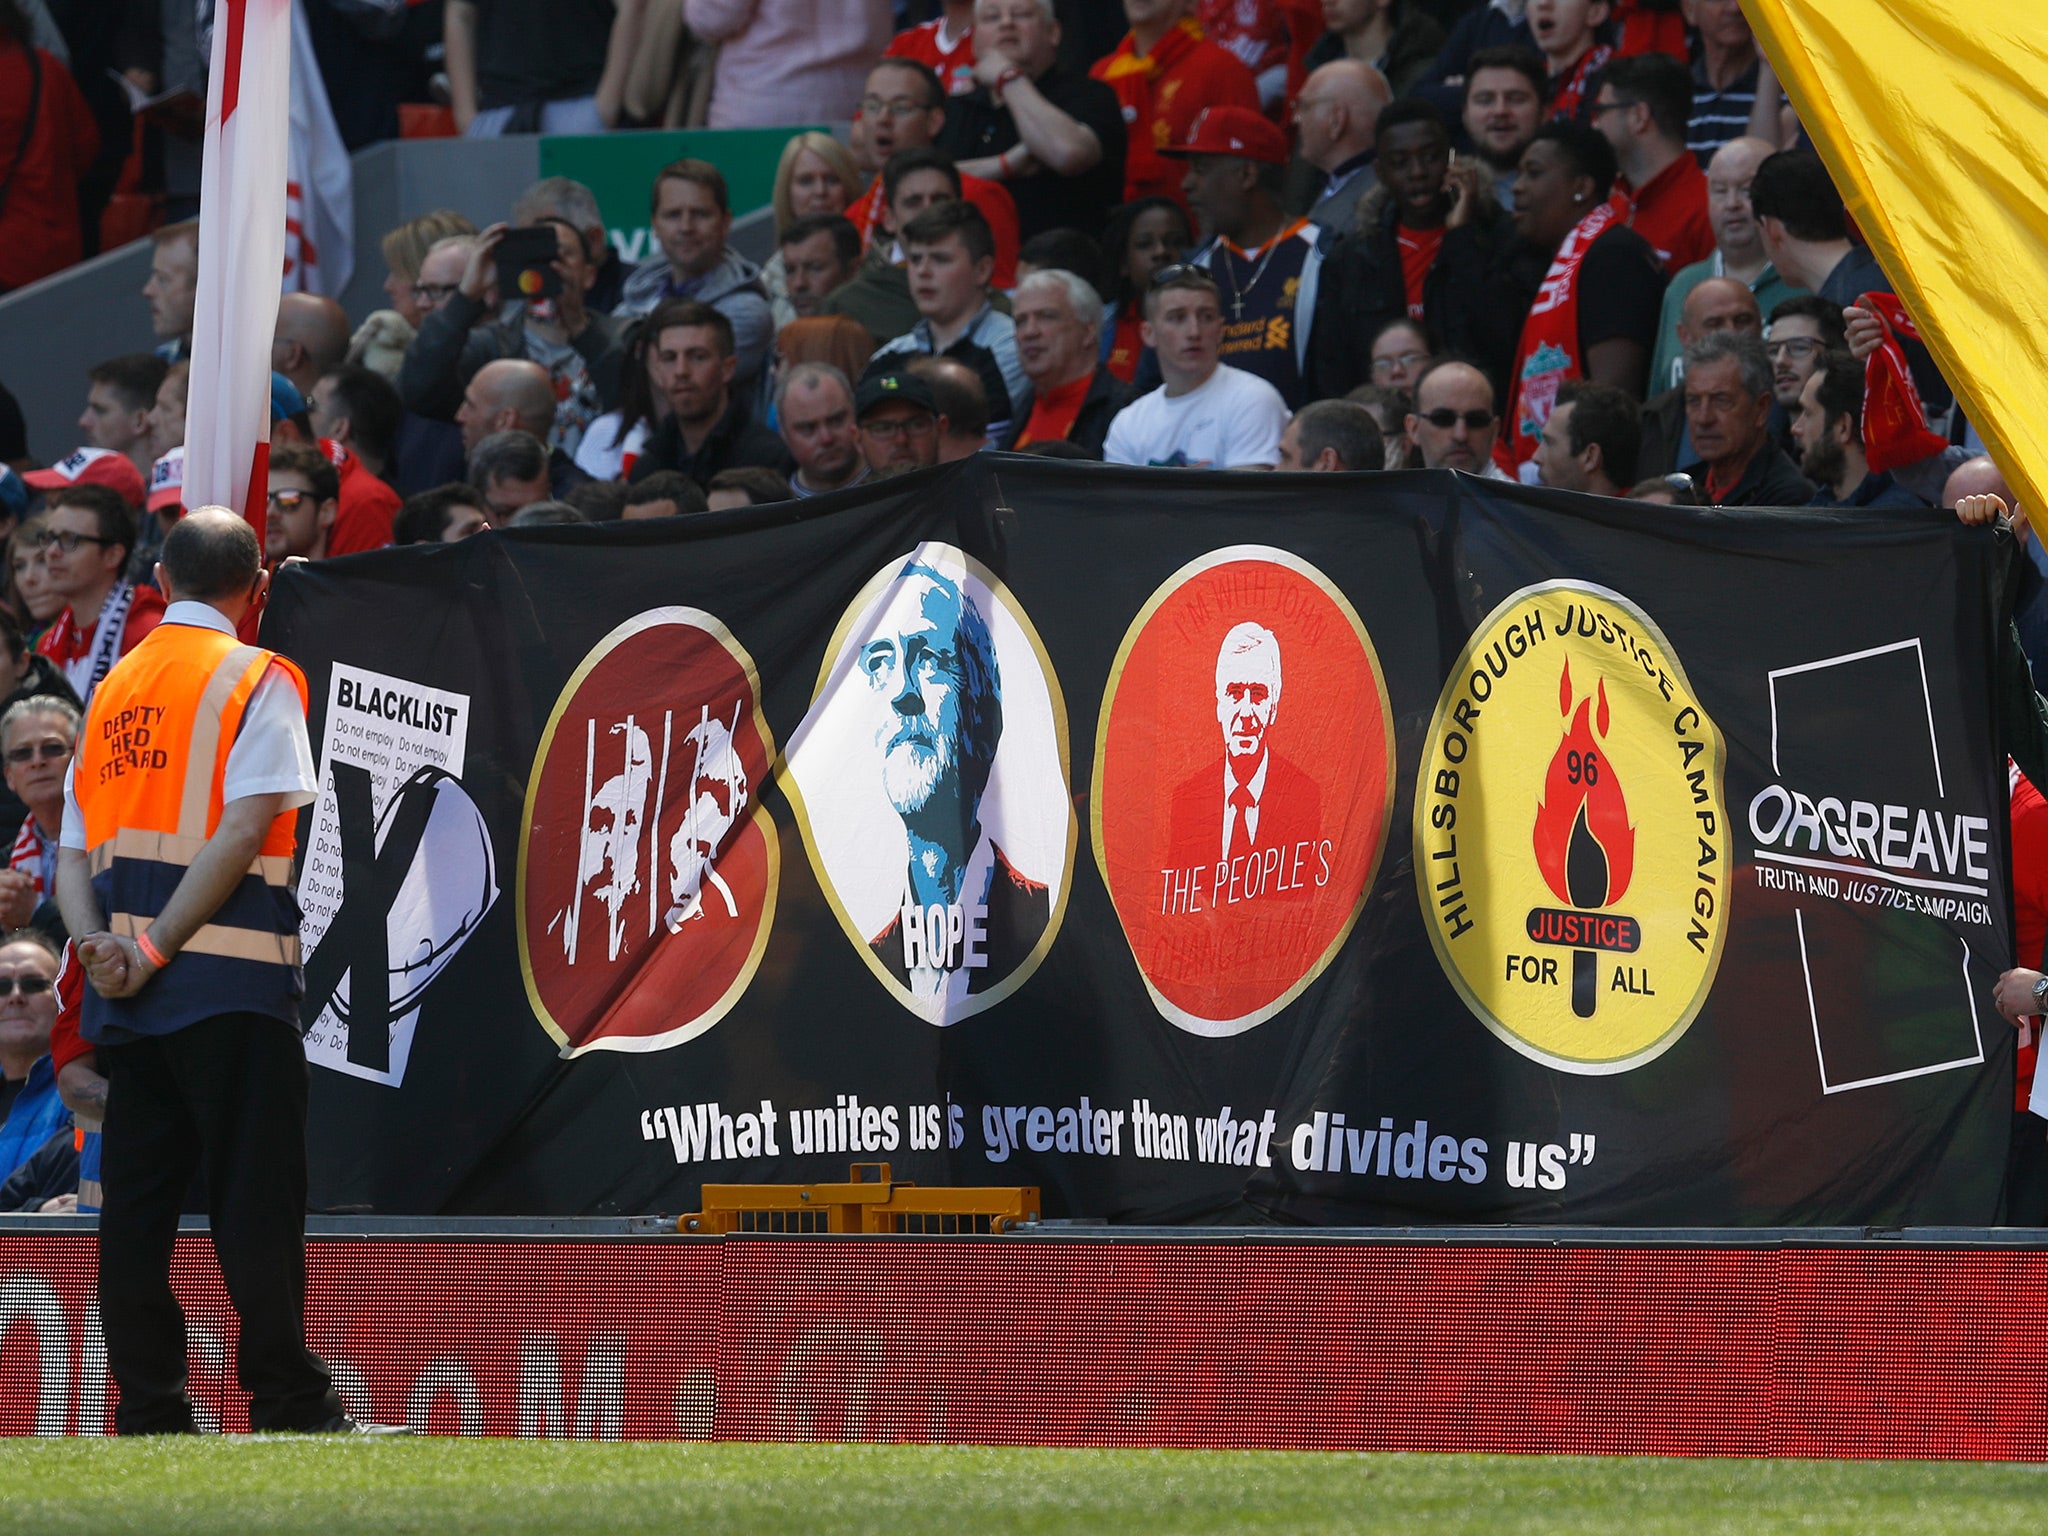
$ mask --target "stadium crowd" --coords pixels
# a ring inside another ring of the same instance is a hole
[[[276,564],[546,523],[679,516],[814,496],[994,449],[1136,466],[1360,472],[1427,467],[1646,502],[1773,507],[1953,506],[1965,494],[2010,494],[1959,411],[1756,47],[1736,0],[949,0],[915,7],[881,0],[306,0],[334,108],[352,145],[395,132],[401,106],[443,95],[458,132],[591,132],[677,120],[697,49],[712,127],[850,120],[850,135],[793,132],[775,174],[773,257],[758,265],[733,248],[729,184],[713,160],[676,159],[646,189],[655,254],[625,263],[588,186],[545,178],[484,227],[450,210],[426,211],[381,235],[389,305],[356,325],[333,299],[286,294],[273,341],[267,559]],[[199,225],[188,218],[157,227],[132,350],[70,378],[0,382],[0,647],[14,680],[0,715],[0,834],[14,839],[0,882],[0,1210],[92,1204],[96,1171],[78,1150],[106,1092],[89,1049],[59,1023],[54,871],[79,710],[111,666],[163,618],[151,574],[180,500]],[[87,251],[134,134],[127,95],[204,82],[189,0],[0,0],[0,291],[41,278]],[[32,463],[12,388],[82,392],[78,449],[48,468]],[[2044,564],[2030,539],[2018,623],[2034,665],[2048,665]],[[2016,869],[2048,870],[2048,805],[2015,794]],[[2020,952],[2042,952],[2048,894],[2020,880]],[[2034,1146],[2032,1200],[2048,1216],[2048,1150]],[[187,213],[171,151],[162,153],[165,208]]]

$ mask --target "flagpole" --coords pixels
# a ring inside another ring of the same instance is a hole
[[[281,287],[286,235],[286,171],[290,100],[291,0],[221,0],[215,14],[202,166],[199,251],[187,417],[184,499],[187,506],[220,505],[240,513],[263,536],[270,415],[270,354]]]

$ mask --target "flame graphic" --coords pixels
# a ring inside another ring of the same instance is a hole
[[[1548,767],[1532,835],[1537,862],[1548,886],[1561,901],[1580,908],[1600,908],[1622,899],[1633,873],[1634,833],[1620,782],[1595,736],[1605,739],[1611,722],[1603,678],[1596,681],[1596,697],[1579,699],[1576,713],[1568,660],[1560,682],[1560,713],[1571,722]],[[1572,782],[1572,761],[1579,763],[1578,782]]]

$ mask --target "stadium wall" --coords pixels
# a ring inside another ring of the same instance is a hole
[[[2048,1246],[2026,1234],[1412,1232],[1350,1235],[1108,1230],[990,1238],[674,1238],[623,1224],[515,1233],[516,1222],[449,1235],[389,1223],[347,1234],[312,1238],[310,1333],[356,1413],[445,1435],[1619,1454],[2042,1458],[2048,1348],[2024,1301],[2048,1283]],[[94,1296],[95,1245],[88,1226],[11,1222],[0,1233],[0,1433],[105,1433],[111,1406]],[[179,1240],[174,1276],[191,1320],[193,1392],[210,1424],[233,1430],[247,1423],[233,1371],[234,1319],[204,1234]]]

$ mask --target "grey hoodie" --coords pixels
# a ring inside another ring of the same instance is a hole
[[[773,315],[759,267],[728,246],[720,263],[699,279],[694,292],[675,296],[694,298],[722,312],[732,324],[737,358],[736,382],[744,385],[762,372],[775,332]],[[635,267],[626,277],[612,315],[620,321],[645,315],[663,302],[674,273],[666,256],[661,253]]]

